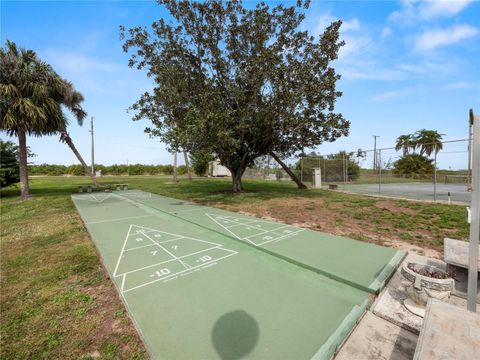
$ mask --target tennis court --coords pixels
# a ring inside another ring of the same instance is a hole
[[[404,253],[344,238],[323,234],[139,191],[130,190],[110,193],[72,195],[73,200],[136,326],[153,358],[309,358],[328,359],[356,324],[369,304],[369,293],[378,292],[403,257]]]
[[[410,182],[405,183],[382,183],[379,187],[379,184],[339,184],[337,189],[361,194],[370,195],[379,195],[388,197],[404,199],[423,200],[434,201],[434,200],[446,202],[450,200],[451,202],[461,204],[469,204],[471,200],[471,194],[467,189],[467,185],[453,183],[449,184],[437,183],[435,190],[434,184],[430,183]],[[328,185],[324,187],[329,188]]]

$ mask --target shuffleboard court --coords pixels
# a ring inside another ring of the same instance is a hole
[[[130,191],[121,196],[116,194],[72,195],[73,200],[109,273],[153,359],[255,358],[260,359],[329,359],[362,315],[369,303],[369,293],[308,270],[267,253],[259,248],[145,205],[139,201],[155,197]]]
[[[392,249],[329,234],[313,231],[223,210],[199,205],[162,196],[133,190],[120,195],[129,200],[139,202],[149,208],[166,212],[187,221],[257,247],[311,270],[330,277],[365,291],[377,293],[381,290],[395,269],[405,256],[405,252]]]

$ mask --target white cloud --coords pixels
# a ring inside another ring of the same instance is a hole
[[[345,35],[340,38],[345,41],[345,45],[339,49],[339,59],[344,59],[348,57],[355,57],[367,52],[371,49],[372,45],[372,39],[367,35],[361,35],[355,36]]]
[[[385,38],[389,37],[392,33],[392,31],[390,27],[384,27],[381,34],[381,38]]]
[[[376,101],[389,100],[387,99],[397,98],[405,95],[400,91],[389,91],[377,95],[371,98],[371,100]]]
[[[333,22],[339,20],[339,18],[333,16],[329,13],[325,13],[319,17],[315,21],[316,25],[314,27],[313,34],[316,36],[321,35],[328,26]],[[356,31],[360,30],[361,24],[358,18],[354,18],[349,20],[342,20],[342,24],[340,30],[341,33]]]
[[[453,82],[455,83],[451,83],[444,86],[444,89],[449,90],[471,89],[476,88],[480,88],[480,83],[468,82]]]
[[[360,30],[360,21],[357,19],[359,18],[354,18],[348,21],[343,21],[341,28],[341,31],[347,32],[348,31],[356,31]]]
[[[425,19],[429,19],[437,17],[446,17],[455,15],[460,12],[470,4],[472,0],[430,0],[422,3],[419,7],[419,16]]]
[[[422,89],[417,86],[413,86],[415,87],[411,87],[398,90],[384,92],[372,97],[371,100],[374,101],[383,101],[397,98],[404,97],[416,94],[420,92],[425,91],[425,89],[422,90]]]
[[[467,7],[474,0],[429,0],[425,1],[409,0],[402,0],[402,9],[392,12],[388,18],[388,20],[406,25],[414,24],[419,20],[429,20],[442,17],[450,17],[459,13]]]
[[[467,39],[476,36],[479,32],[478,28],[465,24],[463,25],[457,25],[444,29],[440,29],[428,30],[419,35],[416,40],[415,47],[418,50],[430,50],[440,46],[443,46],[453,44],[465,39]]]
[[[112,72],[121,71],[125,69],[127,65],[123,65],[95,58],[79,52],[73,52],[62,49],[63,50],[48,50],[46,53],[46,57],[59,68],[71,74],[81,74],[93,71]]]

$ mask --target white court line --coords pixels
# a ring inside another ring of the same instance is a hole
[[[145,236],[153,242],[159,247],[163,250],[168,254],[172,256],[176,259],[186,268],[190,267],[188,266],[190,265],[186,264],[182,261],[175,255],[169,251],[160,244],[151,238],[147,235],[145,233]]]
[[[264,232],[272,231],[270,230],[266,230],[259,225],[250,225],[250,224],[251,223],[245,225],[248,226]],[[258,219],[253,221],[254,222],[264,222],[270,224],[280,225],[279,223],[266,221],[265,220]],[[240,220],[231,220],[238,223],[238,225],[244,225],[246,224],[241,223]],[[283,225],[280,227],[291,226],[289,225]],[[258,233],[257,235],[259,235]]]
[[[157,244],[152,244],[154,243],[146,245],[145,245],[132,248],[126,249],[123,251],[125,252],[139,249],[151,246],[155,246]]]
[[[216,243],[211,242],[191,237],[178,234],[171,233],[160,230],[158,230],[142,226],[134,225],[133,226],[140,228],[146,229],[153,232],[153,231],[166,234],[169,235],[190,239],[197,241],[206,243],[218,246],[218,244]]]
[[[123,292],[126,278],[126,277],[125,273],[122,278],[121,288],[121,292]]]
[[[266,234],[267,233],[274,232],[281,229],[286,227],[290,227],[290,225],[284,225],[277,228],[270,230],[263,230],[263,232],[256,234],[245,237],[245,239],[246,239],[257,236]]]
[[[231,231],[219,222],[213,218],[213,217],[209,215],[211,214],[205,213],[206,217],[207,216],[213,221],[220,226],[226,230],[238,239],[243,241],[245,240],[249,242],[254,245],[256,245],[255,243],[247,239],[244,239],[240,237],[236,234]]]
[[[233,250],[231,250],[222,248],[221,245],[217,245],[219,246],[209,248],[207,249],[192,253],[179,257],[176,259],[172,259],[157,263],[133,270],[117,275],[116,276],[124,275],[125,274],[129,274],[142,270],[159,265],[165,264],[171,262],[185,258],[194,255],[207,251],[218,248],[222,250],[231,251]]]
[[[116,273],[118,269],[126,244],[128,240],[128,236],[129,236],[132,225],[130,225],[123,245],[119,256],[117,261],[116,266],[114,271],[113,276],[116,277]]]
[[[291,233],[290,233],[280,237],[269,240],[266,241],[261,243],[257,244],[257,246],[260,246],[270,242],[282,240],[289,237],[297,234],[305,230],[303,229],[301,229],[295,232]]]
[[[183,213],[186,212],[201,210],[204,210],[204,207],[201,207],[193,209],[181,210],[169,212],[169,214]]]
[[[119,218],[107,220],[98,221],[88,222],[84,223],[87,225],[103,223],[120,221],[134,219],[138,218],[151,217],[155,215],[140,215],[142,216],[138,216]]]
[[[242,238],[235,234],[229,230],[232,226],[227,227],[216,221],[208,214],[205,214],[208,216],[218,224],[235,236],[241,240],[245,240],[251,243],[256,246],[262,245],[272,241],[280,240],[289,235],[293,235],[304,230],[302,229],[295,232],[291,233],[260,243],[256,243],[253,241],[249,240],[249,238],[270,233],[286,227],[290,227],[295,229],[299,229],[290,225],[283,225],[272,230],[268,230],[262,229],[254,225],[247,224],[243,224],[238,221],[234,219],[225,219],[234,222],[239,222],[235,226],[239,225],[243,225],[251,227],[262,231],[259,233]],[[265,222],[273,224],[278,224],[273,222],[264,221]],[[264,220],[254,220],[252,222],[262,221]]]
[[[260,220],[247,220],[249,221],[242,223],[237,222],[239,221],[231,220],[227,220],[235,223],[237,224],[235,224],[227,227],[230,228],[242,225],[248,225],[252,223],[254,223]]]
[[[148,282],[129,289],[122,292],[124,293],[143,287],[159,281],[165,280],[174,276],[178,276],[178,275],[191,270],[209,265],[213,262],[215,262],[226,258],[233,255],[238,254],[235,251],[227,249],[222,249],[226,251],[232,252],[233,253],[227,255],[202,264],[196,266],[189,269],[186,269],[176,273]]]

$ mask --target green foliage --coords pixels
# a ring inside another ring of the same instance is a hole
[[[19,175],[18,152],[18,146],[10,141],[4,141],[0,140],[0,187],[8,186],[19,182]]]
[[[190,154],[190,159],[193,170],[198,176],[204,176],[206,175],[208,170],[209,162],[214,160],[214,156],[207,152],[202,151],[198,151]]]
[[[74,164],[76,165],[71,165],[67,167],[66,172],[69,175],[77,176],[81,176],[85,175],[85,170],[83,166],[82,165],[78,165]]]
[[[402,150],[404,155],[408,154],[410,150],[415,151],[416,149],[420,149],[420,155],[425,155],[428,157],[433,153],[437,153],[443,149],[442,138],[442,134],[441,134],[434,130],[422,129],[412,134],[408,134],[402,135],[397,138],[396,143],[395,150]]]
[[[64,165],[58,165],[43,164],[39,165],[29,165],[28,170],[30,175],[42,175],[57,176],[67,174],[67,167]]]
[[[349,134],[349,122],[340,114],[335,112],[335,101],[342,95],[336,88],[336,82],[340,77],[330,65],[337,58],[339,49],[345,43],[338,40],[341,21],[333,22],[318,39],[303,29],[304,9],[308,7],[308,1],[297,1],[297,6],[287,7],[280,4],[271,8],[263,2],[252,8],[244,8],[241,0],[200,2],[159,0],[171,15],[172,22],[161,19],[152,24],[152,30],[139,26],[127,30],[121,26],[121,37],[124,41],[123,48],[125,52],[133,51],[128,65],[145,71],[156,82],[153,91],[144,93],[131,108],[136,112],[133,120],[150,119],[154,127],[145,129],[151,136],[158,136],[173,149],[184,148],[192,152],[202,151],[212,154],[233,173],[234,191],[241,190],[241,177],[246,167],[252,165],[257,157],[274,154],[284,157]]]
[[[395,175],[399,175],[404,177],[418,179],[427,178],[431,177],[434,171],[434,167],[433,160],[426,157],[422,155],[415,153],[403,155],[398,161],[394,161],[392,173]]]
[[[118,164],[107,166],[100,164],[95,164],[95,170],[97,171],[101,170],[102,175],[170,175],[173,173],[173,169],[172,165],[152,165],[134,164],[130,165],[122,164]],[[47,175],[51,176],[68,175],[82,176],[85,175],[85,169],[80,165],[72,165],[68,166],[62,165],[56,165],[43,164],[39,165],[29,165],[29,171],[31,175]],[[182,165],[178,167],[178,173],[181,175],[186,174],[186,167]]]
[[[0,49],[0,130],[4,131],[10,136],[19,136],[19,157],[20,179],[22,186],[22,198],[27,199],[29,194],[26,148],[26,135],[41,136],[57,134],[61,135],[60,140],[68,143],[72,148],[73,144],[67,132],[68,119],[63,109],[68,108],[80,125],[87,114],[80,105],[83,100],[83,96],[75,90],[72,84],[59,76],[49,64],[41,61],[33,50],[20,49],[14,42],[7,40],[5,46]]]

